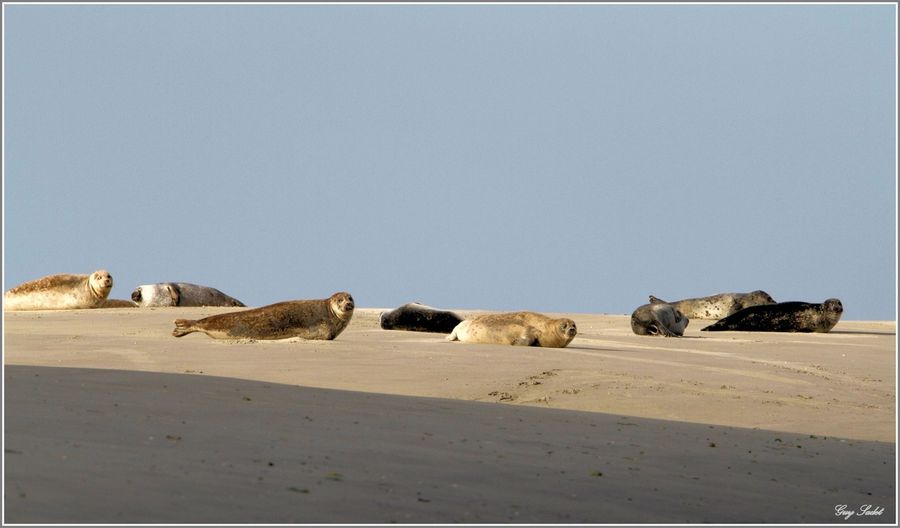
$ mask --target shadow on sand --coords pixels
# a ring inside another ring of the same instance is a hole
[[[862,335],[890,336],[896,336],[896,331],[881,331],[859,330],[848,331],[844,330],[833,330],[828,333],[835,334]]]
[[[853,522],[894,523],[894,444],[892,444],[530,407],[320,389],[208,376],[107,370],[6,366],[5,521],[16,523],[470,523],[493,522],[516,523],[806,523],[839,522],[834,507],[847,504],[852,511],[867,503],[884,508],[880,516],[854,517]]]

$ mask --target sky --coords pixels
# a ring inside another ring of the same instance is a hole
[[[111,298],[128,298],[135,286],[160,282],[190,282],[214,287],[253,306],[350,291],[359,307],[394,307],[414,300],[442,308],[629,314],[652,294],[668,300],[762,289],[779,301],[843,300],[845,320],[897,319],[896,6],[892,4],[622,5],[49,5],[4,3],[3,8],[3,289],[49,274],[109,270],[115,280]]]

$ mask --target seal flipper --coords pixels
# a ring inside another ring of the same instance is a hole
[[[181,337],[190,333],[196,332],[197,330],[193,328],[195,322],[197,321],[191,320],[181,319],[177,319],[173,322],[176,326],[172,333],[173,337]]]
[[[463,335],[464,338],[472,321],[468,320],[464,320],[457,324],[453,329],[449,335],[445,337],[445,340],[450,341],[462,341],[459,335]]]
[[[654,296],[655,295],[650,295],[649,298],[650,304],[669,304],[668,302],[660,299]]]
[[[513,340],[512,345],[517,346],[533,346],[540,347],[541,345],[540,341],[537,336],[538,334],[534,328],[529,326],[520,336]]]
[[[650,325],[650,330],[652,335],[661,335],[665,337],[680,337],[681,335],[674,332],[665,325],[665,324],[659,323]]]
[[[181,302],[181,293],[180,289],[177,284],[170,283],[166,285],[167,291],[172,302],[172,306],[180,306]]]

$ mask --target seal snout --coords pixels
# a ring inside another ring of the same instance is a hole
[[[341,292],[343,293],[335,294],[332,298],[333,306],[338,310],[342,312],[352,312],[354,309],[354,301],[351,295],[348,293]]]
[[[111,288],[113,283],[112,277],[109,273],[104,270],[99,270],[101,271],[97,271],[95,275],[99,283],[102,288]]]

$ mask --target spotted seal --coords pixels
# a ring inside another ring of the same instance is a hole
[[[664,301],[652,295],[649,298],[651,304],[663,303],[672,305],[688,319],[720,319],[748,307],[775,303],[774,299],[762,289],[747,293],[722,293],[705,297],[684,299],[679,301],[670,302]]]
[[[268,340],[292,338],[296,337],[311,340],[333,340],[343,331],[350,322],[354,309],[353,297],[347,292],[337,292],[327,299],[286,301],[252,309],[215,315],[197,320],[176,319],[172,336],[181,337],[193,332],[203,332],[214,339],[247,339]]]
[[[26,310],[54,310],[95,308],[101,305],[107,298],[113,286],[113,280],[108,271],[101,269],[88,275],[80,274],[62,274],[50,275],[21,284],[4,293],[4,309],[9,311]]]
[[[842,316],[843,308],[841,301],[835,298],[830,298],[819,304],[802,302],[787,302],[749,307],[718,321],[713,324],[701,329],[701,331],[742,331],[765,332],[808,332],[827,333],[835,326]]]

